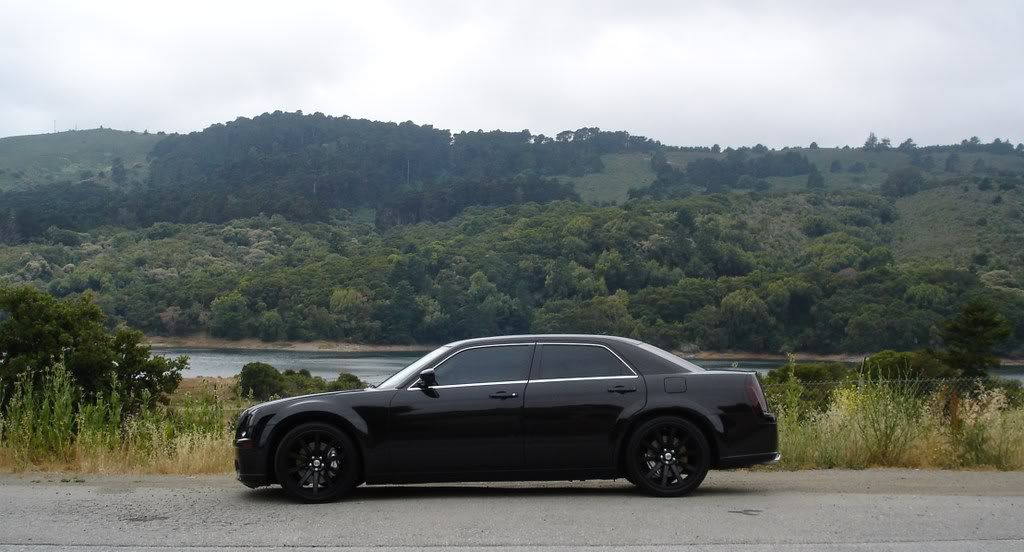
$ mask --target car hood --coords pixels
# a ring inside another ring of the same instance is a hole
[[[252,406],[244,411],[243,415],[247,413],[252,413],[258,410],[262,412],[272,411],[291,404],[302,402],[311,398],[326,396],[335,396],[365,393],[373,388],[367,388],[363,389],[357,389],[316,393],[289,397],[263,402]]]

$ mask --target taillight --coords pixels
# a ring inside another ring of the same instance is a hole
[[[768,408],[765,396],[756,375],[750,374],[747,378],[745,384],[745,388],[747,400],[754,410],[756,414],[763,415],[768,412]]]

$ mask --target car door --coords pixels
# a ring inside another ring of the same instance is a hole
[[[606,346],[598,344],[568,343],[541,343],[536,349],[533,373],[527,386],[523,415],[526,462],[531,469],[599,469],[613,467],[615,461],[612,438],[615,425],[642,408],[646,400],[646,392],[643,381],[619,356]]]
[[[426,474],[488,472],[523,468],[523,435],[521,418],[524,392],[535,346],[534,342],[471,347],[457,351],[434,366],[436,384],[428,388],[418,388],[416,382],[395,394],[388,409],[388,434],[384,445],[387,470],[393,474],[407,474],[413,479]]]

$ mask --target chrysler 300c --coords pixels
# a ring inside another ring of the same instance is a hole
[[[594,335],[524,335],[465,340],[439,347],[373,388],[295,397],[259,404],[242,412],[235,435],[236,467],[240,481],[252,487],[279,483],[294,498],[314,502],[338,499],[360,484],[472,481],[627,479],[644,492],[658,496],[683,496],[698,487],[710,469],[727,469],[777,461],[777,422],[768,409],[759,381],[752,372],[707,371],[659,348],[632,339]]]

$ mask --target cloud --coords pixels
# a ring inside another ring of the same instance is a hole
[[[836,144],[859,143],[869,130],[898,140],[912,135],[918,143],[949,143],[970,135],[1023,139],[1024,111],[1018,108],[1024,85],[1019,59],[1024,37],[1015,24],[1024,19],[1024,3],[1006,2],[837,3],[829,2],[520,2],[499,4],[479,2],[180,2],[157,5],[146,2],[27,2],[5,8],[0,31],[0,135],[46,132],[56,119],[59,128],[98,126],[188,132],[215,123],[278,109],[424,123],[455,130],[503,128],[548,133],[585,126],[628,130],[674,144]]]

